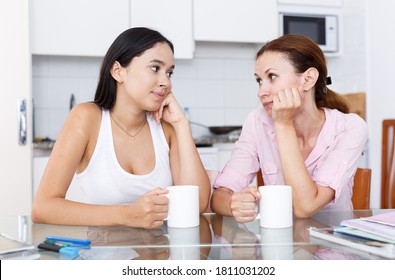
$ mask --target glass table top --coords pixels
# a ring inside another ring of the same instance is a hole
[[[64,226],[32,223],[29,216],[8,217],[4,216],[0,217],[0,232],[31,244],[38,244],[44,241],[46,236],[60,236],[87,239],[91,240],[91,246],[87,248],[81,248],[77,259],[112,259],[157,260],[172,259],[219,260],[244,259],[248,260],[263,259],[269,259],[273,260],[282,259],[380,259],[379,257],[363,252],[328,242],[321,242],[309,236],[308,227],[326,227],[339,225],[342,220],[371,216],[388,210],[377,210],[360,210],[345,212],[323,211],[307,219],[294,219],[293,227],[281,229],[267,229],[259,226],[259,220],[243,224],[237,223],[233,217],[225,217],[214,214],[205,214],[200,216],[200,226],[192,228],[172,228],[165,225],[155,229],[143,229],[127,227],[100,227]],[[38,250],[41,259],[71,259],[66,256],[53,252]]]

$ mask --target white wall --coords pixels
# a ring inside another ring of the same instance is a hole
[[[329,74],[332,78],[332,85],[329,87],[339,93],[346,93],[362,91],[366,91],[366,17],[365,0],[343,0],[343,7],[340,20],[340,32],[341,56],[337,57],[328,57],[328,66]]]
[[[395,90],[392,84],[395,78],[395,54],[394,50],[395,42],[395,34],[390,30],[395,24],[394,10],[395,12],[395,1],[377,0],[375,1],[366,1],[367,17],[367,58],[368,66],[367,71],[368,91],[367,110],[370,138],[369,148],[370,152],[370,165],[372,169],[372,180],[371,207],[380,207],[381,146],[382,132],[382,120],[389,118],[395,119]]]

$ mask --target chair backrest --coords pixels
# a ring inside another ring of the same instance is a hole
[[[359,115],[361,118],[366,119],[366,99],[365,94],[364,92],[360,92],[358,93],[354,93],[344,94],[340,95],[345,99],[349,106],[350,112]]]
[[[256,176],[257,186],[257,187],[265,185],[264,184],[263,177],[262,172],[262,171],[263,170],[259,169]]]
[[[371,175],[371,168],[357,168],[354,179],[353,194],[352,199],[353,209],[369,209],[370,205],[370,197]],[[257,173],[257,185],[260,186],[264,184],[263,182],[262,173],[260,169]]]
[[[381,208],[387,209],[395,207],[395,166],[394,162],[395,146],[395,119],[389,119],[387,120],[383,120],[382,130],[382,149],[381,172]]]
[[[353,208],[357,210],[360,209],[369,209],[370,207],[370,197],[371,175],[371,169],[369,168],[357,168],[354,178],[354,182],[352,200]]]

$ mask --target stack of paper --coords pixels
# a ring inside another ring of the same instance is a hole
[[[356,219],[342,221],[340,226],[332,228],[310,228],[309,231],[311,236],[326,240],[346,246],[350,247],[383,257],[394,259],[395,257],[395,211],[387,213]]]
[[[7,235],[0,233],[0,260],[17,259],[36,259],[40,257],[40,256],[41,255],[37,254],[36,249],[34,245],[24,243],[17,240]]]
[[[342,227],[335,228],[335,231],[359,236],[380,241],[387,242],[395,244],[395,212],[391,212],[358,219],[346,220],[341,223]]]
[[[369,217],[361,218],[362,220],[366,220],[372,222],[378,223],[395,227],[395,212],[388,212],[390,213],[385,213]]]

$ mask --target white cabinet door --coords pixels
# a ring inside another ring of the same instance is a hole
[[[233,143],[217,143],[212,146],[218,149],[218,165],[217,170],[220,171],[224,168],[227,163],[231,158],[232,152],[234,148],[235,144]]]
[[[129,0],[30,0],[31,26],[31,46],[33,54],[56,55],[95,56],[104,56],[106,51],[117,36],[129,27]]]
[[[278,27],[277,0],[194,0],[193,5],[194,31],[194,36],[195,40],[206,41],[241,42],[261,43],[272,39],[278,36]]]
[[[0,92],[1,98],[0,123],[0,127],[2,131],[0,141],[0,174],[1,178],[0,189],[0,213],[3,215],[22,215],[30,214],[32,201],[32,126],[31,118],[32,114],[31,97],[31,56],[29,52],[29,25],[28,14],[29,0],[2,0],[0,3],[0,32],[1,36],[0,51],[0,60],[2,67],[0,67]],[[18,145],[17,98],[24,98],[27,102],[27,137],[25,145]]]
[[[197,148],[200,158],[205,169],[208,170],[218,171],[218,159],[217,152],[218,154],[218,149],[213,147],[200,147],[202,148]]]
[[[185,59],[193,58],[194,46],[192,22],[192,0],[143,0],[131,0],[130,9],[131,27],[146,27],[156,29],[174,44],[175,52],[175,58],[187,58]]]

